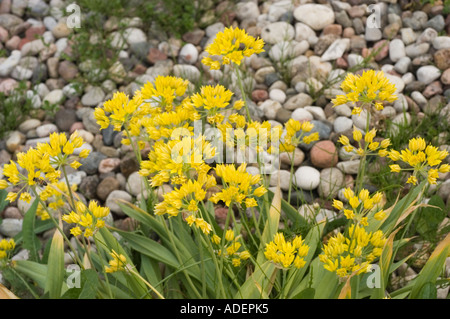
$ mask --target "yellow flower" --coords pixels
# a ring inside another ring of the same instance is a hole
[[[340,210],[344,209],[342,208],[344,207],[342,202],[338,200],[334,199],[333,200],[333,207],[340,211]]]
[[[362,135],[361,131],[354,126],[353,129],[353,139],[356,141],[360,141],[362,139]]]
[[[413,175],[411,175],[408,179],[406,183],[409,183],[415,185],[417,184],[417,178]]]
[[[386,216],[386,214],[384,210],[381,210],[375,214],[374,217],[377,220],[383,220]]]
[[[243,30],[231,27],[226,29],[222,32],[218,32],[213,43],[207,46],[208,47],[204,50],[210,55],[203,58],[202,63],[208,66],[212,69],[219,69],[220,65],[219,61],[212,60],[211,56],[221,56],[221,64],[227,64],[234,63],[239,65],[244,57],[249,57],[254,54],[264,52],[263,48],[264,44],[263,40],[253,38],[255,37],[250,36]]]
[[[391,165],[389,166],[391,170],[391,172],[396,172],[396,173],[400,172],[401,169],[399,165],[397,164],[393,164],[395,165]]]
[[[228,241],[233,241],[234,239],[234,231],[231,229],[230,229],[226,231],[225,238]]]
[[[303,258],[307,255],[310,247],[303,243],[301,236],[296,237],[291,241],[286,241],[284,235],[281,233],[276,233],[274,239],[270,243],[266,244],[266,248],[264,254],[267,259],[275,263],[279,267],[287,269],[291,267],[292,265],[298,269],[303,267],[306,263]]]
[[[109,261],[109,266],[105,266],[105,272],[108,273],[112,273],[125,270],[126,264],[126,258],[123,254],[119,254],[113,250],[110,254],[111,255],[113,259]]]

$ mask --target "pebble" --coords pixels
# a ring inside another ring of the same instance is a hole
[[[328,25],[333,24],[335,20],[335,15],[333,10],[329,7],[324,5],[318,4],[304,4],[299,6],[294,10],[293,14],[295,19],[300,22],[304,23],[316,31],[320,31]]]
[[[358,173],[360,160],[349,160],[351,161],[346,161],[340,162],[335,166],[339,169],[344,173],[347,174],[356,174]]]
[[[106,156],[98,152],[91,152],[88,156],[87,158],[81,159],[78,161],[82,164],[79,169],[79,170],[83,171],[90,175],[97,173],[99,165],[102,160],[106,158]]]
[[[440,77],[441,76],[441,72],[440,71],[437,67],[430,65],[429,66],[425,66],[421,67],[417,70],[417,80],[425,84],[429,84]]]
[[[294,39],[295,33],[294,27],[290,24],[286,22],[280,21],[278,22],[270,23],[263,28],[261,32],[261,37],[266,43],[271,44],[275,44],[282,41],[289,41]]]
[[[286,170],[278,170],[270,174],[270,186],[277,186],[279,182],[281,190],[286,191],[290,190],[289,189],[291,176],[290,178],[290,172]]]
[[[286,96],[285,92],[279,89],[271,89],[269,93],[269,98],[274,101],[281,103],[281,104],[285,102],[286,100]]]
[[[344,187],[344,175],[339,168],[330,167],[332,168],[325,168],[321,170],[320,175],[320,182],[318,188],[318,192],[321,197],[326,198],[335,198],[342,187]]]
[[[105,206],[110,208],[111,211],[119,216],[125,216],[124,212],[122,210],[118,204],[119,201],[122,201],[131,202],[132,198],[132,196],[128,193],[124,191],[120,190],[113,190],[108,196],[105,202]]]
[[[19,149],[20,145],[21,145],[25,142],[26,138],[26,136],[22,133],[18,131],[12,131],[8,136],[6,140],[6,148],[9,152],[13,153],[17,150]]]
[[[96,106],[104,100],[105,94],[101,88],[97,86],[93,87],[83,95],[81,99],[81,103],[86,106]]]
[[[120,186],[119,181],[114,177],[107,177],[101,181],[98,185],[96,191],[98,198],[104,201],[107,200],[108,196],[109,195],[114,191],[119,190]]]
[[[404,44],[402,40],[398,39],[393,39],[389,44],[389,57],[391,61],[396,62],[400,60],[401,58],[406,57],[405,45]]]
[[[343,56],[343,55],[350,47],[350,39],[342,38],[344,39],[338,39],[333,42],[323,54],[321,57],[322,61],[330,61],[335,60]]]
[[[21,123],[18,128],[20,132],[25,133],[36,128],[41,125],[41,121],[37,119],[28,119]]]
[[[0,225],[0,234],[7,237],[14,237],[19,233],[22,231],[23,219],[9,218],[4,218],[1,224]]]
[[[0,76],[5,77],[9,75],[17,65],[19,62],[22,56],[21,51],[15,50],[11,52],[11,53],[7,59],[3,61],[0,65]]]
[[[288,110],[293,110],[307,106],[312,104],[313,101],[311,97],[307,94],[303,93],[298,94],[291,97],[284,103],[283,107]]]
[[[336,165],[338,161],[338,155],[337,150],[333,142],[328,140],[324,140],[318,142],[313,145],[310,152],[310,156],[311,162],[315,167],[320,168],[327,168],[332,167]]]
[[[50,124],[45,124],[40,126],[36,128],[36,132],[39,138],[40,137],[45,137],[50,136],[51,133],[58,132],[58,128],[55,124],[49,123]]]
[[[173,68],[174,76],[179,77],[185,78],[194,83],[199,80],[200,76],[200,72],[195,66],[186,64],[175,64]]]
[[[63,91],[59,89],[58,89],[50,91],[45,97],[44,96],[43,102],[46,102],[47,101],[50,105],[55,104],[57,105],[62,103],[64,101],[65,97]]]
[[[353,124],[353,121],[347,117],[345,116],[339,116],[334,120],[333,127],[335,132],[337,133],[341,133],[348,130],[352,128]]]
[[[186,43],[181,49],[178,56],[179,57],[179,61],[182,65],[184,63],[189,64],[194,64],[197,62],[198,56],[198,51],[196,47],[192,44],[190,43]]]
[[[297,108],[292,112],[291,117],[293,119],[301,122],[304,121],[310,121],[314,119],[313,114],[304,108]]]
[[[313,167],[307,166],[303,166],[299,168],[295,171],[294,178],[294,183],[295,185],[303,190],[312,190],[317,188],[320,182],[320,172],[316,169]]]
[[[120,159],[118,158],[106,158],[102,160],[101,160],[98,167],[98,170],[100,174],[104,174],[118,170],[120,166]]]
[[[289,168],[293,161],[294,166],[298,166],[303,162],[305,157],[305,153],[298,148],[295,148],[293,156],[291,151],[290,153],[284,152],[280,153],[280,162],[289,166]]]
[[[133,172],[133,173],[129,175],[127,182],[126,187],[127,192],[135,196],[136,196],[142,193],[144,189],[144,184],[143,177],[137,172]]]

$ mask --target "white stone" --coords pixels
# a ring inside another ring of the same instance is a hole
[[[200,77],[200,72],[195,66],[186,64],[176,64],[178,65],[174,65],[173,72],[174,72],[174,76],[179,77],[185,78],[194,83],[198,81]]]
[[[299,42],[304,40],[309,42],[309,44],[314,45],[318,40],[318,39],[314,30],[312,29],[307,25],[303,23],[296,23],[295,26],[295,40]]]
[[[282,61],[296,57],[301,55],[306,52],[309,48],[309,44],[305,39],[299,42],[295,41],[285,41],[279,42],[272,46],[269,52],[270,58],[274,61]]]
[[[181,63],[194,64],[197,62],[198,56],[198,51],[196,47],[192,44],[190,43],[186,43],[181,49],[179,53],[179,58]]]
[[[397,97],[397,100],[395,101],[393,106],[396,111],[396,112],[401,113],[408,110],[408,104],[406,99],[404,95],[403,94],[399,94]]]
[[[334,131],[337,133],[341,133],[348,130],[352,128],[353,122],[352,120],[347,117],[341,116],[340,116],[336,118],[333,124]]]
[[[41,126],[41,121],[37,119],[28,119],[21,123],[18,128],[22,133],[25,133],[31,130],[37,128],[40,124]]]
[[[255,20],[259,17],[260,13],[257,3],[250,1],[248,2],[241,2],[237,3],[236,8],[236,14],[238,19],[242,21],[242,20],[246,19],[251,20]]]
[[[314,119],[314,115],[304,108],[298,108],[294,110],[291,115],[291,118],[298,121],[310,121]]]
[[[86,149],[90,151],[91,152],[93,151],[93,147],[88,143],[84,143],[78,148],[74,149],[74,153],[72,154],[77,155],[79,155],[82,150]]]
[[[281,190],[287,191],[289,190],[290,180],[290,172],[286,170],[280,170],[278,171],[273,172],[275,173],[270,174],[270,186],[277,186],[277,185],[279,181],[280,185]]]
[[[17,65],[19,62],[22,56],[21,51],[15,50],[13,50],[7,59],[3,61],[0,65],[0,76],[4,77],[8,76]]]
[[[269,98],[280,103],[284,103],[286,99],[286,95],[285,92],[279,89],[272,89],[269,93]]]
[[[137,28],[128,28],[124,31],[124,35],[128,44],[131,45],[142,42],[146,42],[147,41],[147,37],[146,35],[141,29]]]
[[[399,39],[395,39],[391,41],[389,45],[389,56],[392,61],[395,62],[399,61],[402,58],[406,56],[405,47],[404,43]]]
[[[259,107],[264,113],[265,117],[268,119],[275,119],[277,111],[282,107],[280,103],[280,102],[272,100],[273,99],[267,99],[269,100],[265,100]]]
[[[280,22],[271,23],[264,27],[261,32],[261,37],[266,43],[271,44],[275,44],[282,41],[289,41],[293,39],[295,35],[294,27],[290,24],[281,20]]]
[[[128,178],[126,186],[126,191],[131,194],[135,196],[141,194],[144,188],[144,182],[142,176],[140,176],[138,172],[133,172]]]
[[[394,85],[396,89],[395,94],[398,94],[402,92],[405,86],[405,85],[404,81],[400,77],[393,75],[389,73],[384,73],[385,77]]]
[[[450,37],[448,36],[437,36],[432,42],[433,47],[437,50],[450,48]]]
[[[406,46],[415,42],[417,38],[417,34],[410,28],[403,28],[399,31],[401,32],[402,41]]]
[[[51,123],[47,124],[45,124],[40,126],[36,128],[36,132],[39,138],[40,137],[44,137],[48,136],[52,133],[54,132],[58,132],[58,129],[56,125]]]
[[[314,119],[319,120],[326,120],[326,117],[324,111],[321,107],[313,106],[305,106],[304,109],[309,112],[313,115]]]
[[[59,104],[63,102],[64,98],[64,94],[62,90],[58,89],[57,89],[50,92],[44,97],[43,102],[48,101],[49,104]]]
[[[293,14],[296,20],[304,23],[311,27],[313,30],[320,31],[328,25],[334,23],[335,19],[335,15],[333,10],[329,7],[324,5],[316,4],[306,4],[298,6],[294,11]]]
[[[83,179],[83,178],[87,176],[87,173],[83,171],[77,171],[73,173],[67,175],[70,185],[80,185]]]
[[[417,80],[421,82],[428,85],[429,84],[440,77],[441,76],[441,72],[437,67],[430,65],[426,66],[423,66],[418,69],[416,75],[417,73]]]
[[[358,64],[362,63],[364,60],[364,58],[360,55],[352,53],[350,55],[349,53],[347,60],[350,68],[356,66]]]
[[[411,64],[411,59],[408,57],[404,56],[398,60],[394,67],[394,70],[402,74],[405,74],[409,68]]]
[[[350,160],[352,161],[348,161],[340,162],[336,165],[340,170],[346,174],[356,174],[358,173],[360,160]]]
[[[334,110],[336,114],[340,116],[349,117],[353,114],[350,113],[352,112],[350,107],[346,104],[341,104],[343,105],[338,105],[334,107]]]
[[[298,168],[294,175],[294,184],[298,187],[304,190],[313,190],[317,188],[320,182],[320,172],[316,169],[313,167],[307,166],[303,166]]]
[[[343,56],[344,53],[349,49],[350,45],[350,39],[346,38],[342,38],[344,39],[338,39],[333,42],[323,54],[321,57],[322,61],[330,61],[335,60]]]

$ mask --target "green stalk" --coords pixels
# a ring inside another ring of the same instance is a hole
[[[293,174],[294,164],[295,148],[294,149],[292,153],[292,158],[290,158],[291,162],[290,175],[289,183],[288,198],[288,203],[290,203],[291,193],[292,186]],[[289,154],[288,155],[289,157]]]
[[[238,81],[238,83],[241,93],[244,104],[246,111],[247,119],[250,123],[251,122],[251,118],[249,110],[247,103],[246,93],[245,93],[242,81],[240,74],[240,72],[237,65],[234,65],[234,69],[236,73]]]

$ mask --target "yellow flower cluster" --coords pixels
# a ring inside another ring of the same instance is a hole
[[[331,272],[335,272],[340,277],[346,277],[353,273],[360,274],[370,271],[370,263],[380,256],[386,240],[382,231],[368,232],[362,226],[353,224],[349,228],[346,237],[341,232],[330,238],[328,242],[323,248],[323,253],[319,256],[319,260],[324,264],[324,268]]]
[[[361,102],[365,104],[373,105],[376,110],[381,110],[384,108],[382,103],[385,101],[392,102],[397,99],[396,95],[394,94],[396,90],[395,85],[391,83],[385,76],[383,72],[376,72],[373,70],[363,71],[362,76],[356,76],[353,74],[349,73],[341,85],[342,90],[347,94],[343,95],[337,95],[335,99],[332,100],[333,106],[341,105],[350,102],[356,103],[357,102]],[[352,111],[352,114],[360,114],[363,109],[359,106],[355,106]]]
[[[286,133],[284,137],[280,143],[280,152],[293,152],[296,147],[302,142],[306,144],[310,144],[311,142],[319,140],[319,133],[317,132],[307,135],[303,134],[310,132],[314,128],[314,124],[308,121],[301,122],[293,119],[289,119],[285,125]]]
[[[289,268],[293,265],[295,268],[299,269],[303,267],[307,263],[304,259],[307,255],[309,250],[309,246],[305,244],[301,236],[297,236],[291,241],[286,241],[286,240],[283,234],[279,232],[274,236],[274,240],[267,244],[265,250],[264,254],[267,259],[274,262],[278,266],[282,268]]]
[[[110,254],[111,255],[113,259],[109,261],[109,266],[105,266],[105,272],[108,273],[112,273],[125,270],[126,266],[126,258],[123,254],[119,254],[113,250]]]
[[[42,201],[49,201],[46,204],[47,210],[40,202],[37,207],[36,214],[41,220],[46,220],[50,218],[50,216],[47,209],[53,210],[57,210],[63,207],[67,201],[70,196],[70,192],[69,191],[66,183],[61,181],[56,183],[51,184],[47,187],[40,193],[40,197]],[[77,189],[77,185],[71,185],[71,192],[75,193]]]
[[[0,260],[7,259],[11,251],[13,251],[15,247],[15,242],[12,238],[8,240],[6,239],[2,239],[0,242]]]
[[[104,226],[105,222],[104,218],[110,213],[110,209],[107,207],[100,207],[96,201],[91,201],[88,207],[81,202],[76,202],[75,206],[75,211],[71,211],[69,214],[65,214],[62,218],[62,220],[70,224],[74,224],[77,225],[69,230],[73,236],[80,236],[84,231],[84,236],[87,238],[93,236],[96,231]]]
[[[429,184],[435,184],[439,173],[445,173],[450,172],[450,164],[440,164],[449,154],[446,150],[441,151],[436,147],[431,145],[427,145],[424,139],[419,137],[411,139],[407,148],[399,152],[395,150],[390,150],[388,157],[395,162],[400,160],[413,168],[402,170],[413,170],[413,174],[408,178],[407,183],[415,185],[418,183],[417,177],[421,176],[428,179],[427,180]],[[392,172],[399,172],[403,169],[398,164],[394,164],[389,166]]]
[[[377,192],[372,196],[370,196],[369,191],[365,189],[361,190],[358,195],[355,195],[353,191],[349,188],[344,189],[344,196],[348,201],[352,209],[344,209],[344,205],[341,201],[334,199],[333,202],[333,207],[340,211],[344,210],[344,214],[348,220],[352,220],[356,223],[359,223],[364,226],[368,226],[368,219],[367,215],[373,211],[377,211],[374,215],[375,220],[383,220],[387,216],[383,209],[379,209],[381,205],[383,197],[382,193]]]
[[[232,97],[233,93],[220,84],[215,86],[202,86],[200,93],[195,94],[191,97],[191,101],[193,105],[200,114],[204,114],[208,122],[213,125],[222,123],[224,116],[219,112],[226,109],[230,105],[230,101]],[[234,103],[232,108],[236,110],[240,110],[244,106],[244,102],[242,100],[238,100]]]
[[[353,139],[358,143],[358,147],[356,150],[356,154],[360,156],[371,155],[376,155],[372,152],[377,152],[378,156],[383,157],[387,156],[388,154],[387,148],[391,145],[390,139],[384,139],[380,142],[375,142],[374,139],[376,135],[376,129],[373,129],[366,133],[364,137],[364,149],[362,146],[363,136],[361,131],[354,126],[353,129]],[[351,152],[356,148],[351,145],[348,137],[342,134],[338,141],[342,144],[347,152]]]
[[[86,158],[89,154],[89,150],[86,149],[81,151],[78,156],[73,155],[75,149],[81,147],[83,143],[83,139],[79,136],[76,130],[68,140],[64,133],[52,133],[49,138],[49,143],[38,143],[36,148],[31,148],[25,153],[22,152],[17,154],[17,164],[11,160],[9,164],[4,164],[3,174],[7,177],[10,184],[21,187],[20,191],[21,193],[19,199],[29,203],[31,199],[30,188],[33,190],[38,186],[45,186],[40,195],[42,200],[46,200],[53,193],[51,184],[57,183],[61,175],[60,169],[67,164],[76,170],[81,164],[78,161],[79,158]],[[17,193],[9,192],[6,199],[13,202],[18,197]],[[10,186],[5,179],[0,182],[0,189],[4,189]],[[18,166],[27,172],[24,174],[20,173]]]
[[[233,63],[240,65],[241,61],[246,57],[263,52],[264,41],[261,39],[255,39],[254,37],[250,36],[243,30],[231,27],[226,29],[222,32],[218,32],[213,43],[207,46],[208,47],[204,50],[210,55],[203,58],[202,63],[207,66],[208,66],[213,70],[219,70],[222,63],[224,65]],[[221,61],[212,59],[211,56],[217,56],[221,58]]]
[[[251,175],[246,170],[246,163],[242,163],[237,169],[233,164],[227,165],[217,165],[215,169],[217,176],[221,177],[225,188],[220,192],[213,195],[210,199],[212,202],[217,204],[219,201],[223,201],[229,207],[233,202],[248,207],[258,206],[255,197],[260,197],[266,193],[267,191],[264,186],[261,186],[254,188],[257,184],[261,183],[261,175]]]
[[[224,255],[227,259],[231,259],[231,262],[234,267],[240,266],[242,261],[244,261],[250,258],[250,254],[247,250],[243,250],[239,251],[242,245],[238,241],[241,236],[235,236],[234,232],[231,228],[225,232],[225,238],[226,242],[223,248],[224,252],[223,257]],[[218,245],[221,243],[221,239],[218,235],[213,235],[211,239],[214,244]],[[217,252],[219,256],[222,256],[222,251],[220,248]]]

